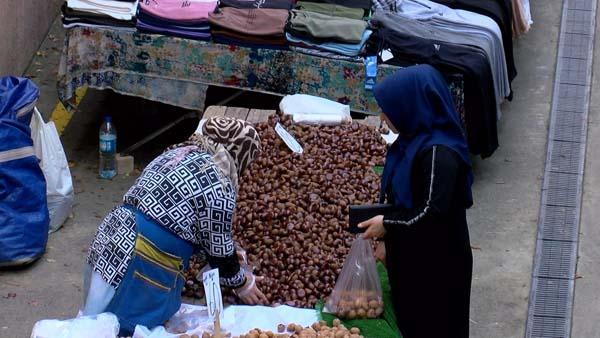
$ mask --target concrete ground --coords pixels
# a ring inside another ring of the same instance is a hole
[[[531,31],[521,39],[515,41],[515,59],[519,73],[513,84],[514,100],[503,105],[503,115],[499,125],[500,147],[490,159],[474,161],[476,182],[474,188],[475,205],[468,214],[472,245],[479,248],[473,251],[474,267],[471,307],[471,337],[523,337],[525,333],[531,273],[535,243],[543,172],[546,155],[547,131],[555,70],[558,36],[562,1],[556,0],[531,2],[534,21]]]
[[[587,148],[582,210],[580,228],[580,237],[577,269],[575,285],[575,299],[573,313],[573,322],[572,337],[600,338],[600,326],[597,321],[600,316],[600,294],[598,293],[600,277],[600,231],[597,221],[600,217],[600,157],[600,147],[594,146],[600,143],[600,94],[600,69],[600,35],[596,30],[592,86],[592,93],[589,114]],[[600,20],[600,11],[598,11],[596,21]]]
[[[501,147],[489,160],[474,159],[476,181],[474,188],[475,205],[468,213],[474,256],[474,269],[471,308],[471,337],[507,338],[524,336],[542,177],[546,152],[547,129],[555,67],[557,41],[562,0],[531,0],[535,22],[529,34],[515,42],[515,56],[519,75],[513,84],[515,99],[503,106],[504,114],[499,126]],[[0,271],[0,338],[27,338],[35,321],[46,318],[69,318],[75,315],[82,299],[81,272],[87,247],[102,217],[116,204],[135,178],[135,174],[127,177],[119,176],[111,181],[97,180],[97,128],[103,114],[112,113],[118,129],[120,146],[129,145],[143,135],[140,131],[151,129],[182,114],[181,110],[132,98],[123,97],[110,92],[89,90],[62,137],[69,160],[73,162],[72,173],[76,192],[73,216],[60,231],[50,236],[47,254],[33,266],[17,272]],[[590,224],[596,214],[594,189],[586,188],[583,231],[582,260],[579,268],[584,278],[578,281],[576,306],[575,337],[596,337],[595,321],[577,313],[598,315],[599,309],[591,300],[599,296],[594,292],[595,261],[600,258],[600,252],[591,245],[600,235]],[[176,142],[194,129],[194,123],[188,123],[136,152],[136,165],[140,168],[166,145]],[[57,99],[53,81],[40,80],[44,101],[44,111],[48,117]],[[591,115],[590,136],[600,137],[600,129],[597,125],[600,103],[596,94]],[[589,175],[594,162],[591,158],[600,150],[589,147],[586,187],[595,187],[600,180]],[[49,66],[38,72],[41,78],[55,76],[56,52],[42,62]],[[245,96],[228,105],[257,104],[255,97]],[[213,91],[208,94],[209,105],[225,95],[222,91]],[[276,107],[276,99],[261,100],[262,108]],[[55,25],[52,35],[57,36],[60,44],[61,28]],[[52,51],[52,41],[46,41],[44,47]],[[27,72],[35,72],[36,60]],[[594,79],[595,86],[600,80]]]
[[[0,41],[2,41],[0,51],[0,74],[3,75],[10,72],[23,72],[29,64],[31,55],[37,51],[41,43],[47,35],[48,28],[52,23],[56,15],[59,11],[62,0],[48,0],[44,1],[30,0],[23,0],[19,1],[0,1]]]

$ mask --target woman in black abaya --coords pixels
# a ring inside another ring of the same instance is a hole
[[[392,130],[399,133],[399,137],[389,149],[382,178],[381,200],[395,205],[394,211],[363,222],[359,227],[367,228],[364,237],[383,239],[385,244],[386,260],[397,321],[404,338],[469,338],[469,310],[472,269],[472,258],[465,210],[472,205],[471,185],[472,175],[467,144],[446,83],[440,73],[431,66],[421,65],[402,69],[376,86],[374,94],[383,112],[382,117]]]

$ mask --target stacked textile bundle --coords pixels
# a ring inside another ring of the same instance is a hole
[[[512,18],[509,11],[505,19],[501,4],[508,0],[396,0],[381,2],[375,4],[376,10],[372,20],[373,26],[377,27],[377,37],[373,43],[375,52],[388,48],[395,57],[389,63],[425,63],[430,64],[446,73],[458,73],[464,76],[465,106],[470,150],[485,157],[491,155],[498,146],[497,129],[497,121],[500,116],[500,104],[512,94],[511,81],[516,74],[512,57],[512,44],[508,49],[504,42],[507,38],[503,33],[507,29],[508,39],[512,43]],[[481,13],[486,5],[488,9],[497,8],[496,16],[483,15],[472,11],[453,9],[436,2],[469,3],[479,6]],[[498,21],[505,25],[500,28]]]
[[[466,41],[458,42],[463,45],[470,45],[481,48],[488,59],[491,67],[496,102],[498,109],[498,117],[500,117],[499,105],[507,98],[511,96],[511,77],[503,43],[504,37],[498,24],[488,16],[464,10],[457,10],[435,3],[424,0],[405,0],[398,8],[398,15],[405,15],[425,23],[431,28],[453,34]],[[479,42],[473,43],[470,39],[474,38]],[[509,35],[510,40],[513,35]]]
[[[262,8],[275,9],[279,9],[292,10],[295,0],[220,0],[220,7],[231,7],[236,8],[255,9]]]
[[[358,7],[348,7],[344,5],[334,3],[313,1],[309,0],[305,1],[298,1],[297,4],[296,9],[311,12],[318,13],[326,15],[339,17],[343,17],[351,19],[363,20],[368,14],[364,8]]]
[[[512,38],[515,33],[513,19],[514,21],[513,11],[511,8],[511,1],[521,1],[519,0],[432,0],[435,2],[457,10],[468,11],[483,15],[495,21],[500,29],[502,34],[503,45],[506,58],[507,68],[509,75],[510,82],[516,77],[517,73],[513,58],[513,43]]]
[[[364,19],[368,14],[371,3],[358,0],[344,1],[324,0],[316,1],[304,0],[297,3],[297,9],[293,10],[287,27],[286,37],[289,43],[301,52],[329,57],[333,54],[354,57],[359,56],[373,31],[367,29],[368,25]]]
[[[528,32],[533,22],[531,16],[529,0],[512,0],[512,10],[513,14],[512,27],[514,37],[519,37],[524,34]]]
[[[290,1],[262,1],[264,0],[253,1],[227,0],[226,3],[236,7],[221,7],[209,15],[209,21],[211,25],[213,38],[215,42],[234,45],[261,48],[270,48],[283,49],[287,48],[287,42],[284,33],[285,25],[289,15],[288,6],[292,7]],[[260,3],[260,7],[256,6]]]
[[[211,36],[208,21],[209,13],[213,12],[217,5],[217,0],[197,0],[193,1],[181,0],[152,0],[140,2],[137,15],[137,27],[140,31],[181,37],[198,40],[210,40]]]
[[[471,153],[480,154],[484,157],[490,156],[498,146],[496,115],[497,109],[494,93],[494,85],[489,60],[480,48],[470,45],[462,45],[455,42],[442,41],[447,36],[438,31],[433,30],[425,24],[417,20],[405,20],[402,16],[392,13],[375,12],[373,19],[373,24],[380,25],[376,31],[377,36],[369,47],[369,51],[374,53],[382,49],[387,49],[393,54],[394,58],[386,63],[402,66],[409,66],[415,64],[429,64],[442,71],[446,74],[462,74],[464,81],[464,99],[466,123],[468,127],[467,137]]]
[[[138,1],[134,0],[67,0],[62,7],[62,18],[63,26],[67,28],[78,26],[99,27],[114,27],[131,28],[135,27],[135,14]]]
[[[530,26],[533,22],[531,16],[529,0],[433,0],[436,2],[455,9],[461,9],[470,11],[485,15],[495,20],[502,30],[505,47],[510,50],[510,54],[507,50],[507,58],[512,58],[512,37],[517,37],[528,32]]]

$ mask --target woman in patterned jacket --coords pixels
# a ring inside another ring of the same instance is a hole
[[[193,252],[204,254],[211,268],[218,268],[222,286],[231,287],[241,300],[249,304],[265,303],[266,298],[256,286],[253,274],[241,267],[236,256],[232,234],[232,221],[239,178],[260,151],[260,141],[257,131],[245,121],[228,118],[211,118],[202,125],[202,135],[194,134],[188,141],[170,148],[151,162],[124,196],[123,204],[113,209],[103,220],[90,246],[84,280],[84,306],[80,314],[89,315],[112,311],[119,319],[122,335],[131,335],[137,323],[152,328],[165,322],[180,308],[181,292],[185,281],[183,273]]]

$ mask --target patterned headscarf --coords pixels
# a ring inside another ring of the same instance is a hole
[[[207,120],[202,127],[202,134],[214,141],[223,145],[228,152],[233,157],[237,171],[238,177],[241,177],[244,171],[257,156],[260,151],[260,138],[255,128],[245,121],[232,118],[222,117],[215,117]]]
[[[260,139],[257,131],[248,123],[242,120],[223,117],[214,117],[205,121],[202,127],[202,134],[194,133],[189,139],[182,143],[171,146],[168,150],[177,149],[178,154],[172,159],[173,164],[179,162],[188,153],[192,151],[202,150],[212,155],[212,159],[225,175],[230,178],[235,190],[237,191],[239,179],[245,170],[256,157],[260,151]]]

